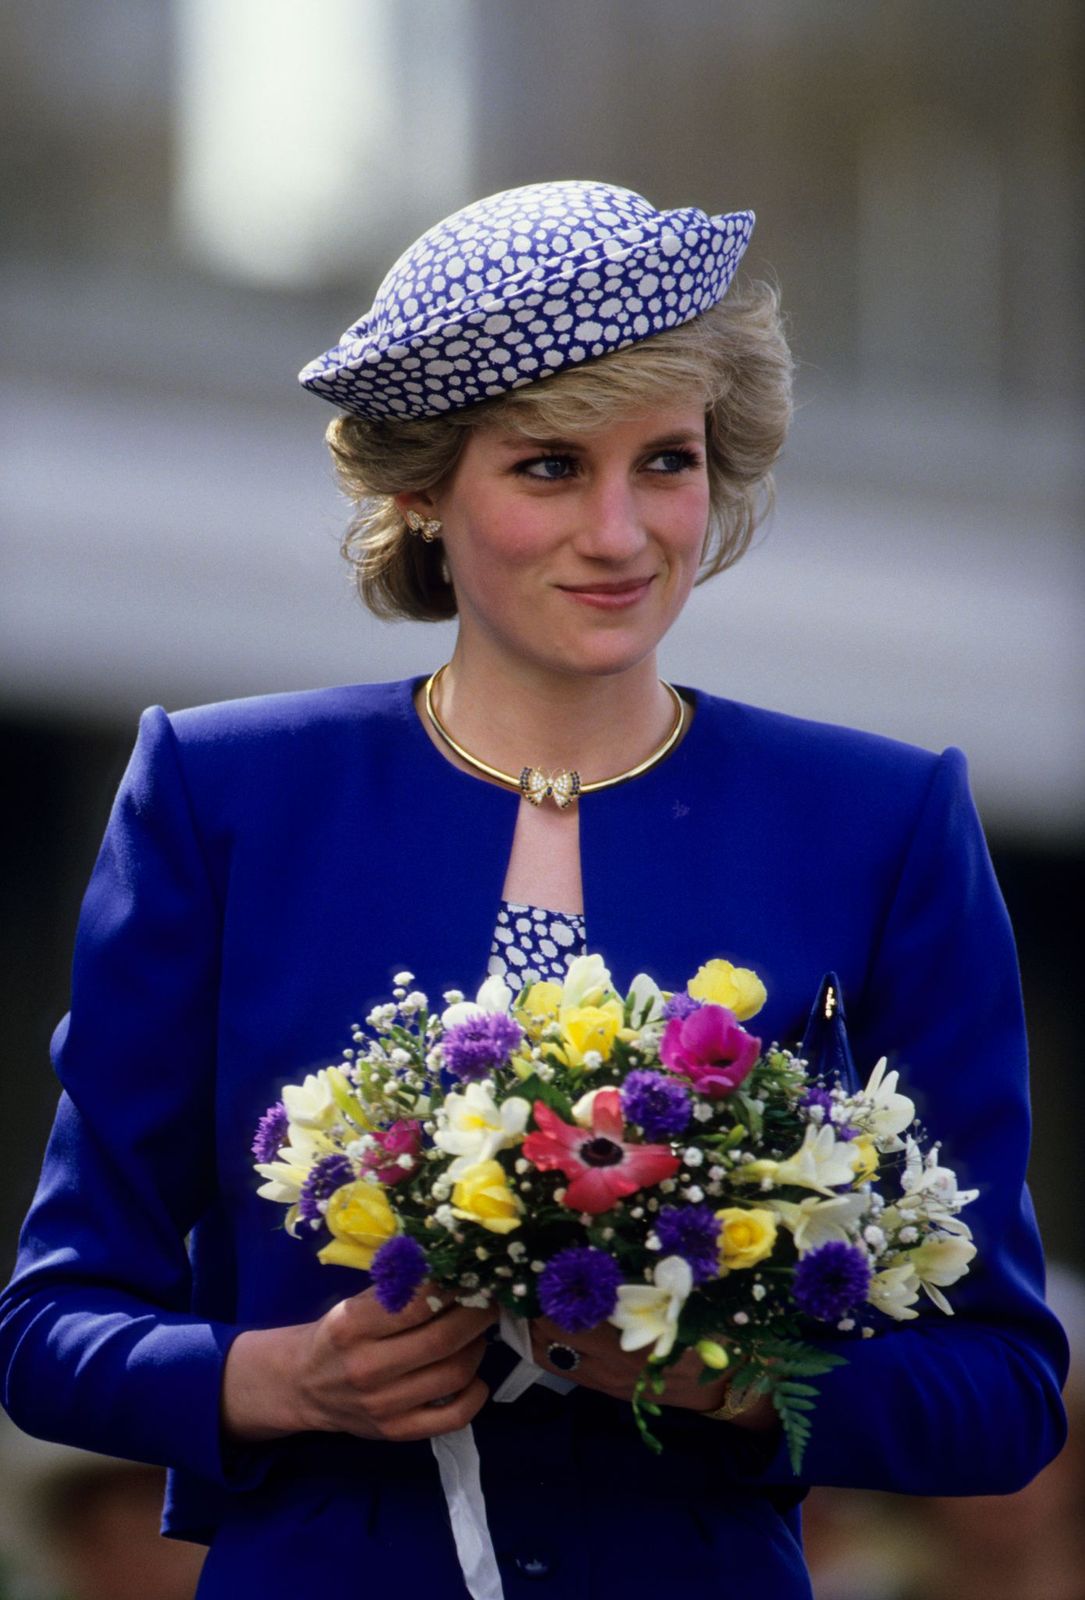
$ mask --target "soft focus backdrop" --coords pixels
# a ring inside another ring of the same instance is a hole
[[[0,177],[3,187],[0,390],[5,460],[0,596],[0,748],[7,759],[0,1116],[7,1156],[0,1200],[0,1247],[10,1252],[56,1092],[46,1065],[48,1034],[63,1009],[73,917],[140,708],[424,671],[448,654],[449,629],[375,623],[354,602],[336,545],[345,518],[320,437],[333,409],[298,389],[293,375],[363,310],[390,261],[431,221],[479,195],[537,179],[595,176],[643,191],[657,204],[758,211],[746,272],[779,279],[799,361],[799,406],[773,521],[742,565],[698,593],[664,654],[667,675],[721,693],[938,747],[963,746],[1019,935],[1033,1029],[1037,1122],[1034,1185],[1047,1238],[1062,1257],[1081,1262],[1081,990],[1068,948],[1082,877],[1082,314],[1081,143],[1083,10],[1075,0],[915,0],[851,7],[832,0],[515,0],[10,0],[0,7]]]

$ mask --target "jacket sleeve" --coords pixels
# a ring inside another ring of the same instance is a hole
[[[861,1082],[882,1053],[901,1070],[900,1088],[916,1101],[919,1118],[963,1188],[979,1188],[978,1198],[963,1212],[978,1250],[969,1275],[948,1292],[956,1313],[950,1318],[928,1304],[917,1320],[893,1325],[871,1339],[840,1339],[835,1346],[848,1364],[822,1377],[802,1477],[805,1482],[941,1495],[1012,1492],[1031,1479],[1058,1451],[1066,1434],[1060,1394],[1067,1358],[1062,1331],[1044,1305],[1042,1252],[1025,1180],[1030,1124],[1027,1089],[1026,1040],[1015,951],[1008,919],[968,789],[964,756],[951,748],[940,758],[906,851],[855,1018],[853,1042]],[[779,1484],[795,1482],[782,1448],[759,1481]]]
[[[145,714],[82,908],[74,960],[71,1010],[54,1037],[53,1057],[63,1090],[37,1193],[22,1233],[14,1277],[0,1301],[0,1359],[4,1404],[17,1424],[30,1433],[94,1450],[189,1469],[207,1480],[225,1481],[218,1428],[221,1370],[234,1328],[193,1316],[186,1236],[212,1202],[214,1179],[214,1081],[220,913],[198,843],[170,722],[159,708]]]

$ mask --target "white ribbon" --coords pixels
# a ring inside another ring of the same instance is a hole
[[[473,1600],[504,1600],[501,1579],[488,1527],[480,1477],[479,1455],[472,1428],[469,1424],[450,1433],[431,1438],[431,1448],[436,1459],[448,1509],[456,1550],[467,1591]]]
[[[468,1426],[430,1439],[448,1509],[456,1549],[467,1591],[473,1600],[504,1600],[501,1579],[489,1530],[480,1476],[480,1459],[472,1427]],[[500,1310],[499,1335],[521,1359],[491,1397],[495,1402],[512,1403],[535,1382],[564,1394],[575,1386],[571,1381],[545,1371],[532,1360],[529,1322]]]

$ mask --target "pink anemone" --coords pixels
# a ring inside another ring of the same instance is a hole
[[[540,1170],[560,1170],[569,1180],[563,1204],[574,1210],[596,1216],[610,1209],[619,1199],[674,1175],[680,1167],[680,1161],[667,1146],[625,1143],[620,1093],[616,1087],[599,1090],[593,1098],[590,1129],[568,1124],[543,1102],[535,1101],[534,1118],[538,1131],[529,1134],[522,1144],[523,1154]]]

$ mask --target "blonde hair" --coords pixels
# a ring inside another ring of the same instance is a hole
[[[706,458],[711,510],[697,583],[702,583],[739,559],[773,502],[772,468],[784,443],[791,415],[792,359],[784,336],[777,290],[759,283],[733,290],[721,303],[689,322],[602,357],[454,413],[413,420],[373,420],[351,415],[337,416],[325,433],[342,490],[357,507],[342,541],[342,553],[352,565],[359,595],[371,612],[384,619],[445,620],[456,615],[456,602],[439,542],[428,543],[408,531],[392,496],[406,492],[433,490],[454,467],[472,429],[489,423],[536,437],[574,436],[676,400],[702,399],[706,416]]]

